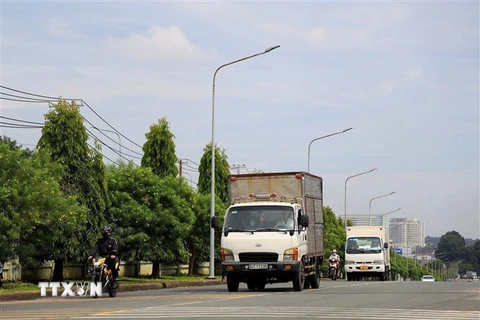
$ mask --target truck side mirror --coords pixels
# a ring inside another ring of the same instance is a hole
[[[387,249],[388,248],[388,244],[386,241],[384,244],[384,248]]]
[[[307,215],[303,215],[301,216],[302,220],[301,218],[302,222],[301,220],[302,223],[301,223],[303,227],[307,228],[309,225],[309,216]]]
[[[210,224],[211,228],[215,228],[213,229],[217,228],[217,221],[215,216],[213,217],[211,217],[210,220]]]

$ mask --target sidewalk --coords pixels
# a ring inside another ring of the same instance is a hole
[[[170,288],[176,288],[198,286],[213,285],[226,284],[220,280],[199,280],[197,281],[180,281],[160,282],[129,284],[128,283],[124,284],[120,281],[120,285],[117,292],[137,291],[144,290],[150,290]],[[38,291],[20,291],[8,293],[0,293],[0,302],[20,300],[32,300],[40,298],[40,287]],[[47,296],[51,294],[51,290],[47,290]],[[64,290],[59,289],[59,296]]]

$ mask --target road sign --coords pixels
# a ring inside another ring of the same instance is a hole
[[[395,250],[398,255],[402,255],[403,251],[402,248],[396,248]]]

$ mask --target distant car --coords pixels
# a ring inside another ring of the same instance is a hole
[[[421,281],[426,282],[435,282],[435,278],[433,276],[429,275],[424,275],[423,277],[422,275]]]

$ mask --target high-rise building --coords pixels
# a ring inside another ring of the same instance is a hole
[[[403,255],[410,256],[412,252],[414,252],[417,247],[425,247],[425,222],[417,220],[417,218],[391,218],[389,225],[389,233],[390,239],[395,247],[396,248],[402,248]]]
[[[388,226],[388,222],[389,218],[384,215],[364,215],[358,214],[360,215],[349,215],[347,216],[347,220],[351,220],[354,227],[355,226],[384,226]]]

